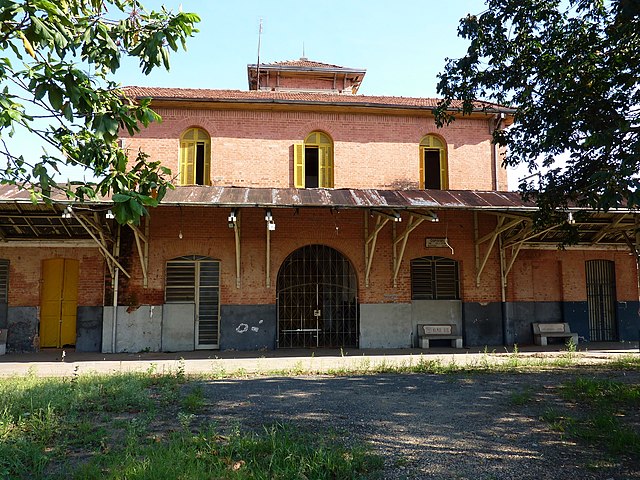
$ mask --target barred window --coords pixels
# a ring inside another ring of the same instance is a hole
[[[0,259],[0,303],[8,304],[8,295],[9,273],[9,260]]]
[[[459,275],[458,264],[455,260],[443,257],[431,256],[425,256],[411,261],[411,291],[413,300],[452,300],[459,299]]]

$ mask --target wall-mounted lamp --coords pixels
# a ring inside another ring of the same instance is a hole
[[[69,219],[72,218],[72,208],[70,205],[66,207],[61,216],[61,217],[65,219]]]
[[[115,218],[115,216],[112,211],[112,210],[109,209],[106,213],[105,216],[105,218],[110,220]]]
[[[573,216],[572,212],[568,212],[568,217],[567,222],[572,225],[575,224],[575,220]]]
[[[394,222],[402,222],[402,218],[400,214],[397,212],[393,212],[393,218]]]
[[[274,231],[276,227],[274,222],[273,219],[272,213],[270,209],[269,208],[266,212],[265,216],[265,220],[267,223],[268,230],[273,231]]]
[[[437,214],[434,213],[431,218],[431,222],[439,222],[439,218],[438,218]]]
[[[232,229],[237,225],[237,216],[236,211],[234,208],[229,215],[228,218],[228,227]]]

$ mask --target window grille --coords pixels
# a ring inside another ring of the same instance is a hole
[[[425,256],[411,261],[411,278],[412,300],[454,300],[459,299],[459,278],[458,263],[454,260],[448,258],[432,256]]]
[[[9,273],[9,260],[0,259],[0,304],[8,304],[8,295]]]
[[[196,345],[200,348],[217,348],[219,343],[219,312],[220,262],[207,257],[195,256],[187,256],[167,261],[165,295],[165,303],[194,303],[196,312]]]

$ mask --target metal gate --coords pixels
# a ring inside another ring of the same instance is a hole
[[[586,262],[586,273],[587,301],[589,313],[589,333],[591,341],[617,341],[616,315],[615,303],[616,299],[615,276],[615,265],[613,261],[603,260],[592,260]]]
[[[321,245],[309,245],[295,251],[286,258],[279,271],[277,282],[278,316],[278,348],[333,347],[357,347],[359,330],[357,292],[357,280],[354,269],[349,260],[333,248]]]
[[[219,348],[219,282],[220,262],[201,256],[185,256],[167,262],[167,268],[165,294],[165,302],[170,303],[195,303],[195,345],[197,349],[212,349]]]

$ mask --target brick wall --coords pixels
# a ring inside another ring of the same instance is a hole
[[[411,233],[397,280],[397,287],[393,287],[393,225],[390,221],[379,234],[370,275],[370,286],[365,287],[364,228],[364,210],[297,209],[271,209],[277,229],[271,233],[271,286],[266,288],[266,228],[263,209],[247,208],[241,209],[241,288],[236,288],[234,233],[227,225],[228,208],[185,207],[179,208],[166,206],[151,212],[148,289],[143,288],[141,271],[134,246],[122,254],[129,255],[128,265],[133,277],[120,292],[121,303],[126,304],[129,298],[132,304],[159,303],[163,302],[166,260],[188,255],[204,255],[221,261],[221,303],[226,304],[275,304],[278,269],[287,256],[300,247],[311,244],[327,245],[343,253],[352,263],[358,275],[359,297],[361,303],[410,302],[410,259],[428,255],[449,257],[459,261],[461,276],[461,294],[464,301],[487,302],[500,300],[498,252],[493,252],[483,274],[480,286],[475,285],[475,256],[473,242],[473,216],[467,212],[439,212],[440,221],[436,223],[425,221]],[[447,248],[425,248],[426,237],[435,238],[447,238],[454,252]],[[485,216],[479,227],[481,236],[495,228],[495,217]],[[396,224],[397,236],[401,235],[408,223],[408,214],[403,214],[403,222]],[[373,230],[376,221],[373,215],[369,220],[369,231]],[[182,240],[178,237],[182,229]]]
[[[77,259],[79,263],[78,306],[95,306],[102,305],[104,286],[104,260],[96,248],[32,248],[12,247],[0,249],[0,257],[10,261],[9,284],[9,306],[38,306],[40,302],[40,295],[42,279],[42,261],[46,259],[61,258]]]
[[[618,301],[638,301],[638,294],[635,259],[625,251],[590,250],[522,250],[509,277],[508,295],[510,301],[586,301],[586,275],[585,262],[591,260],[607,260],[615,262],[616,284],[616,295]]]
[[[211,179],[214,185],[268,187],[292,187],[293,142],[303,142],[307,134],[315,130],[322,130],[329,134],[334,141],[335,188],[417,188],[419,183],[419,142],[425,134],[435,133],[443,137],[447,145],[450,189],[492,190],[494,165],[490,140],[490,117],[480,119],[460,118],[448,127],[437,129],[432,117],[422,114],[413,116],[375,113],[359,113],[298,111],[175,109],[158,108],[158,113],[164,118],[162,123],[152,125],[133,138],[125,139],[125,144],[134,154],[140,148],[169,167],[175,175],[178,171],[178,151],[180,134],[187,128],[197,126],[206,130],[212,137]],[[506,186],[506,170],[499,169],[500,185]]]

